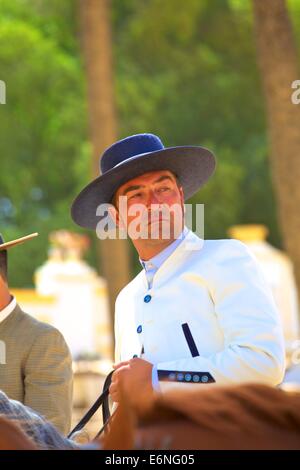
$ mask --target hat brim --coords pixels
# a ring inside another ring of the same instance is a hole
[[[0,251],[6,250],[11,248],[15,246],[26,242],[38,236],[38,233],[33,233],[26,236],[1,244],[0,245]]]
[[[179,181],[183,188],[185,200],[189,199],[210,177],[213,174],[216,164],[215,158],[212,152],[205,148],[197,146],[183,146],[179,147],[171,147],[137,156],[130,160],[128,160],[98,177],[85,187],[75,199],[71,208],[71,215],[75,223],[82,227],[95,229],[100,219],[96,214],[97,209],[100,204],[106,203],[110,203],[115,192],[120,186],[130,180],[147,172],[159,170],[168,170],[174,173],[178,177]]]

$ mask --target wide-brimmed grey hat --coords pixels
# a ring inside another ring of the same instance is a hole
[[[164,147],[159,137],[152,134],[137,134],[116,142],[105,151],[100,159],[100,170],[102,174],[85,187],[75,199],[71,208],[71,214],[74,221],[80,226],[95,229],[100,219],[96,214],[97,209],[100,204],[111,202],[114,195],[118,188],[129,180],[148,172],[158,170],[168,170],[175,174],[183,188],[185,200],[189,199],[210,177],[214,171],[216,163],[213,153],[207,149],[199,146],[190,146]]]

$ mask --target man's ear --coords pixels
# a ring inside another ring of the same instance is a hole
[[[183,214],[185,213],[186,209],[185,210],[184,197],[184,192],[182,186],[180,186],[179,189],[181,197],[181,204],[183,212]]]

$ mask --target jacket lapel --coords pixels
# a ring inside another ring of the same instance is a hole
[[[157,271],[154,276],[153,281],[153,286],[157,287],[161,282],[166,280],[170,276],[171,276],[178,265],[194,252],[198,251],[202,249],[204,244],[204,240],[200,238],[190,230],[189,231],[184,239],[165,261]],[[144,273],[145,281],[146,283],[146,277]]]

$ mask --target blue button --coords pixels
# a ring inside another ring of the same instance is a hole
[[[139,325],[137,329],[137,333],[139,333],[139,335],[142,331],[142,325]]]
[[[177,375],[177,379],[178,381],[182,381],[184,379],[184,375],[182,373],[178,373]]]
[[[144,297],[144,302],[149,303],[152,297],[151,298],[151,294],[150,296],[149,294]]]
[[[197,383],[198,381],[199,383],[200,378],[198,374],[194,374],[193,377],[193,382]]]
[[[174,381],[176,378],[176,374],[174,373],[170,373],[168,378],[170,378],[168,379]]]
[[[191,374],[185,374],[185,381],[187,382],[191,381],[191,377],[192,379]]]
[[[204,383],[208,382],[208,376],[207,375],[203,375],[201,378],[201,381]]]

